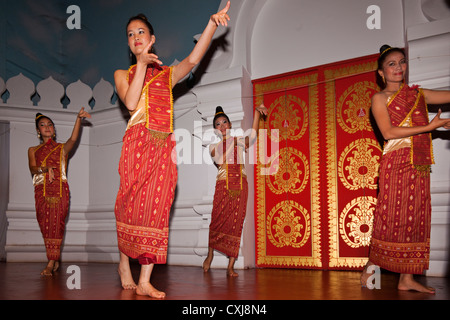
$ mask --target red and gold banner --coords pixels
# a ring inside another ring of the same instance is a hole
[[[260,127],[267,130],[267,139],[260,138],[258,146],[258,161],[255,167],[256,201],[255,215],[256,223],[256,264],[260,267],[281,267],[323,269],[350,269],[363,267],[367,260],[372,224],[373,211],[376,199],[378,175],[378,165],[381,155],[381,148],[372,128],[370,113],[371,96],[378,90],[375,77],[376,55],[254,81],[255,107],[263,102],[269,110],[267,118]]]

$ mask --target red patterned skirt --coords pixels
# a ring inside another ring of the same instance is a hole
[[[65,225],[69,207],[70,192],[67,182],[62,183],[61,197],[44,197],[44,185],[39,185],[35,186],[35,204],[37,219],[41,232],[43,236],[48,260],[60,260],[61,246],[65,231]]]
[[[429,172],[418,171],[410,162],[410,148],[403,148],[384,155],[380,167],[379,190],[378,200],[374,215],[373,233],[369,260],[376,265],[393,272],[407,274],[421,274],[428,269],[429,261],[431,222],[431,211],[430,178]]]
[[[144,124],[138,124],[127,130],[123,139],[123,145],[119,165],[120,185],[116,200],[115,209],[119,250],[131,258],[138,259],[141,264],[166,264],[167,257],[169,222],[169,215],[173,201],[177,178],[176,162],[172,160],[172,151],[175,147],[175,142],[171,140],[171,135],[155,133],[145,128]]]
[[[248,193],[248,185],[247,180],[243,178],[241,191],[238,195],[230,193],[226,186],[226,180],[220,180],[216,182],[215,192],[209,234],[209,247],[219,251],[230,257],[237,258],[239,253],[242,230],[246,212]]]

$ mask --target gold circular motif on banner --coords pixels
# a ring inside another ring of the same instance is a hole
[[[349,86],[339,99],[337,103],[337,120],[341,128],[346,132],[351,134],[363,130],[368,131],[372,131],[369,115],[371,104],[371,99],[374,93],[378,92],[378,87],[375,83],[367,81],[358,82],[353,85]]]
[[[296,202],[291,200],[289,201],[284,201],[279,203],[274,207],[272,209],[267,218],[267,233],[269,241],[275,246],[279,248],[286,247],[300,248],[303,247],[310,237],[310,216],[306,209]]]
[[[354,190],[367,188],[373,190],[377,189],[377,182],[380,157],[382,152],[377,141],[373,139],[367,138],[354,141],[348,145],[340,155],[338,166],[338,173],[340,180],[347,189]]]
[[[306,157],[301,151],[290,147],[291,148],[284,148],[277,152],[273,158],[270,169],[271,174],[267,178],[267,184],[270,190],[275,194],[281,194],[286,193],[299,194],[305,189],[309,181],[309,176],[310,172],[308,159]]]
[[[377,199],[371,196],[364,196],[351,200],[340,214],[339,223],[339,231],[342,238],[349,247],[353,248],[366,247],[370,245],[371,235],[372,233],[374,212]]]
[[[267,122],[271,128],[268,132],[269,138],[273,141],[279,141],[289,139],[294,141],[300,139],[305,133],[308,127],[308,108],[307,103],[295,96],[291,95],[281,96],[272,103],[269,109],[268,121]],[[272,133],[273,130],[278,130],[277,134]]]

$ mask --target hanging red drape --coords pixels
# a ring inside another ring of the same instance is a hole
[[[325,269],[353,269],[363,267],[367,261],[374,206],[376,201],[379,163],[381,155],[380,143],[374,131],[370,110],[371,97],[379,89],[376,83],[376,55],[364,57],[254,81],[254,106],[264,103],[270,113],[260,127],[266,130],[268,138],[264,138],[264,131],[260,131],[255,168],[255,186],[256,264],[260,267],[279,267]]]

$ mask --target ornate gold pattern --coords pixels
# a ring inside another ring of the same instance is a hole
[[[340,180],[347,189],[351,190],[355,190],[367,188],[373,190],[377,189],[377,181],[380,157],[380,156],[372,154],[376,149],[381,153],[381,149],[377,141],[369,138],[364,139],[360,139],[353,142],[345,148],[340,157],[338,165],[338,173]]]
[[[351,200],[340,214],[339,231],[342,239],[352,248],[367,247],[370,245],[373,224],[372,224],[375,207],[377,199],[371,196],[364,196]]]
[[[300,139],[305,133],[309,125],[308,120],[308,108],[306,103],[297,97],[292,95],[284,95],[275,100],[273,104],[270,105],[268,120],[272,128],[279,130],[279,137],[272,136],[269,130],[269,137],[274,141],[284,140],[289,139],[294,141]]]
[[[374,83],[366,80],[372,78],[376,69],[376,56],[335,65],[331,65],[293,74],[282,75],[258,81],[254,84],[255,106],[265,102],[269,105],[269,117],[262,125],[268,132],[271,140],[270,129],[278,129],[280,136],[276,141],[283,141],[279,155],[272,156],[270,164],[257,163],[256,170],[256,254],[258,266],[316,268],[361,268],[368,261],[365,253],[372,205],[361,200],[351,206],[352,199],[362,196],[358,189],[367,190],[366,201],[376,192],[370,188],[377,176],[375,161],[380,148],[373,138],[369,116],[370,94],[378,89]],[[270,154],[269,144],[258,145],[258,154]],[[304,158],[292,152],[289,147],[302,150]],[[273,176],[261,174],[263,168],[273,172]],[[301,178],[307,171],[306,164],[310,166],[309,177]],[[319,92],[325,95],[319,107]],[[322,245],[330,251],[322,255]],[[309,218],[310,234],[306,232]],[[326,235],[321,227],[328,226]],[[362,138],[360,142],[349,143]],[[350,199],[346,200],[346,195],[351,195]],[[303,189],[301,182],[306,182]],[[305,91],[309,91],[308,99]],[[357,256],[352,254],[358,250]]]
[[[337,120],[341,128],[346,132],[351,134],[363,130],[372,131],[369,115],[371,104],[371,96],[376,92],[378,87],[375,83],[367,81],[362,81],[356,83],[348,88],[341,96],[337,104]]]
[[[272,209],[267,218],[267,234],[268,238],[273,245],[279,248],[290,246],[288,247],[298,248],[302,247],[310,238],[311,229],[309,215],[306,209],[296,202],[291,200],[292,201],[284,201],[279,203]]]
[[[254,88],[255,92],[255,106],[264,103],[264,94],[277,94],[284,99],[286,91],[292,88],[307,87],[309,94],[309,113],[310,121],[309,126],[304,130],[309,130],[311,155],[309,159],[310,163],[310,188],[311,196],[310,201],[311,205],[310,220],[310,238],[312,251],[306,255],[298,256],[270,255],[267,251],[267,221],[268,217],[266,212],[272,209],[267,207],[266,203],[267,191],[267,182],[268,176],[259,174],[266,165],[258,162],[256,170],[256,186],[257,190],[256,197],[256,234],[257,240],[256,244],[257,258],[256,263],[261,266],[308,267],[314,267],[318,268],[322,267],[321,252],[321,229],[320,212],[321,204],[320,193],[321,189],[320,182],[320,173],[319,164],[320,160],[319,147],[319,123],[318,88],[317,84],[318,78],[318,73],[310,73],[284,79],[274,79],[271,81],[259,84],[255,84]],[[267,154],[264,145],[258,144],[258,151],[262,154]],[[264,121],[264,126],[270,132],[268,121]]]
[[[377,69],[377,65],[376,61],[351,65],[340,68],[327,70],[324,72],[326,83],[325,88],[326,110],[326,115],[325,120],[327,125],[326,134],[326,142],[327,154],[326,158],[327,164],[327,183],[328,205],[328,227],[329,233],[328,237],[329,241],[329,267],[334,268],[348,267],[353,268],[359,268],[364,266],[369,259],[365,257],[341,257],[339,253],[339,228],[338,205],[338,190],[337,186],[338,176],[338,168],[336,148],[336,136],[337,130],[336,125],[337,113],[335,87],[335,81],[342,77],[372,72]]]
[[[301,152],[293,148],[283,148],[275,155],[271,164],[270,172],[276,172],[276,173],[268,177],[267,184],[272,192],[275,194],[281,194],[286,193],[299,194],[305,189],[307,184],[309,181],[309,165],[306,156]]]

